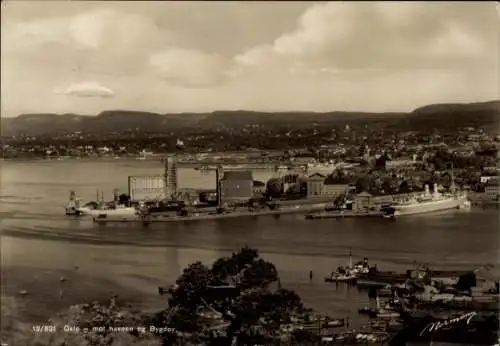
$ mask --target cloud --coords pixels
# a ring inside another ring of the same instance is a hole
[[[236,3],[218,5],[147,2],[109,2],[11,1],[1,11],[2,85],[2,110],[12,116],[20,113],[45,111],[97,113],[110,107],[160,111],[210,111],[214,109],[307,110],[408,110],[426,103],[462,101],[466,102],[498,97],[499,36],[496,4],[489,2],[447,3],[443,2],[341,2],[253,3],[247,6]],[[65,86],[54,93],[54,86]],[[88,81],[66,88],[74,82]],[[80,96],[95,96],[91,101]]]
[[[116,94],[112,90],[103,86],[96,82],[81,82],[83,83],[74,84],[70,86],[65,90],[57,89],[55,91],[56,94],[64,94],[73,96],[78,97],[96,97],[101,98],[112,97]]]
[[[7,40],[2,43],[2,54],[24,59],[24,64],[40,64],[51,65],[67,69],[77,67],[83,73],[98,73],[120,75],[128,75],[141,72],[147,64],[147,60],[151,51],[165,45],[173,43],[173,34],[169,31],[159,27],[152,18],[140,14],[128,13],[115,9],[102,8],[92,10],[69,16],[52,17],[36,20],[11,20],[7,23],[2,25],[2,30],[9,33],[1,36]],[[45,56],[44,62],[40,62],[35,56]]]
[[[196,50],[192,50],[176,48],[172,48],[151,55],[149,60],[151,65],[155,68],[161,78],[168,82],[169,84],[186,88],[206,88],[220,84],[226,80],[227,76],[225,70],[227,63],[224,58],[216,54],[211,54]]]
[[[491,24],[497,22],[492,16],[490,4],[459,4],[405,3],[383,3],[331,2],[312,6],[301,15],[295,29],[276,38],[272,42],[254,47],[235,56],[234,61],[238,66],[250,68],[260,67],[264,68],[289,67],[298,62],[305,63],[309,66],[320,69],[325,65],[340,69],[379,68],[400,68],[404,69],[427,68],[431,65],[435,68],[453,68],[468,62],[476,62],[488,56],[488,48],[497,46],[498,37],[490,32],[499,29]],[[483,18],[484,24],[477,20]]]

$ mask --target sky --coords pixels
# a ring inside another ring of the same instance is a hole
[[[157,112],[207,112],[215,110],[310,111],[408,111],[429,103],[486,101],[499,98],[500,11],[495,2],[220,2],[182,2],[30,1],[2,0],[1,23],[1,113],[4,118],[26,113],[63,113],[96,114],[104,110],[121,109]]]

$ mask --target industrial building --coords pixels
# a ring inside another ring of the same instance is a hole
[[[219,183],[220,199],[221,204],[232,204],[247,203],[253,195],[253,179],[252,172],[248,171],[225,171],[222,178]]]

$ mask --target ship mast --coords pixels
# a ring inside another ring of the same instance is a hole
[[[352,268],[353,264],[352,259],[352,248],[350,248],[349,251],[349,268]]]

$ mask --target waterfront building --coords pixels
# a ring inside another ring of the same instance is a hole
[[[371,194],[365,191],[362,192],[354,196],[353,205],[352,207],[353,211],[358,212],[368,211],[374,208],[375,206],[375,197]]]
[[[253,195],[253,184],[254,180],[250,171],[238,171],[225,171],[223,176],[220,182],[221,202],[224,204],[232,204],[248,202]]]
[[[307,184],[307,197],[314,197],[323,196],[323,190],[324,186],[325,176],[319,173],[316,173],[308,177]]]
[[[326,196],[336,197],[341,195],[345,195],[348,192],[349,188],[349,184],[338,183],[326,180],[325,179],[323,186],[323,195]]]
[[[340,195],[344,195],[349,189],[349,185],[344,183],[339,183],[330,179],[326,177],[320,173],[315,173],[307,178],[307,197],[315,197],[336,197]]]

